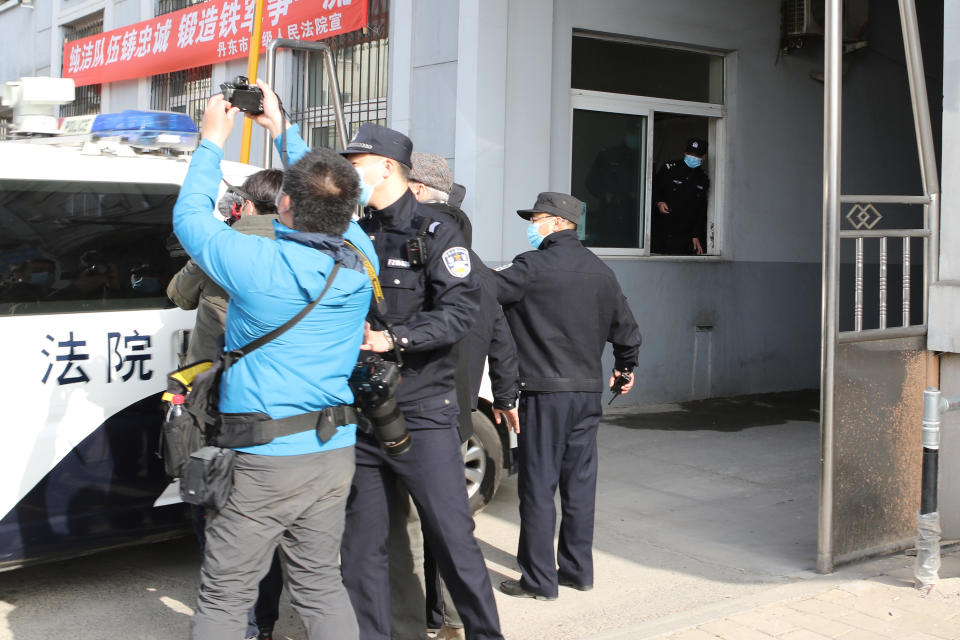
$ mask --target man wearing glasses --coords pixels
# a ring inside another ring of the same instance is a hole
[[[518,347],[520,379],[519,484],[521,527],[517,556],[521,579],[501,582],[500,589],[509,596],[556,600],[559,584],[586,592],[594,585],[592,550],[597,469],[597,431],[602,413],[601,396],[605,384],[601,358],[606,341],[612,343],[615,366],[606,384],[613,389],[616,378],[625,377],[619,393],[627,393],[633,386],[632,374],[642,336],[613,272],[579,241],[576,230],[585,205],[569,194],[542,192],[532,209],[517,210],[520,217],[530,221],[526,234],[534,251],[526,252],[498,270],[498,296]],[[557,554],[552,547],[556,518],[553,498],[559,483],[562,513]]]

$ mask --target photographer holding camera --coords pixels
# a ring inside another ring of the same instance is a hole
[[[465,491],[458,425],[458,409],[454,378],[457,359],[452,347],[466,334],[477,314],[480,292],[472,276],[469,253],[457,226],[418,202],[408,186],[413,143],[405,135],[377,124],[364,123],[344,151],[362,179],[360,203],[371,207],[360,223],[372,239],[381,263],[381,279],[387,304],[386,315],[372,314],[362,349],[391,359],[395,347],[404,361],[396,401],[409,430],[410,448],[400,455],[390,455],[371,434],[360,432],[357,439],[357,468],[347,508],[347,523],[341,550],[344,582],[352,598],[363,640],[388,640],[391,636],[387,543],[389,519],[387,496],[397,478],[405,485],[419,512],[425,537],[464,623],[467,639],[502,640],[497,610],[484,560],[473,534],[473,524]]]
[[[361,342],[373,286],[358,251],[346,245],[347,240],[371,259],[375,254],[369,238],[352,219],[359,193],[357,176],[351,165],[329,149],[306,153],[286,171],[276,202],[279,221],[274,226],[276,239],[240,233],[211,216],[222,174],[218,165],[239,109],[217,94],[208,101],[202,124],[202,141],[194,154],[174,211],[174,231],[187,252],[207,275],[230,295],[224,338],[230,354],[286,324],[282,338],[267,341],[234,362],[221,377],[219,407],[223,420],[219,437],[224,438],[228,418],[236,419],[230,433],[236,443],[244,441],[247,430],[267,437],[250,439],[258,444],[234,446],[233,484],[223,508],[208,514],[201,582],[191,634],[195,640],[236,640],[244,635],[245,613],[257,598],[257,582],[268,572],[275,549],[279,547],[292,602],[311,638],[359,638],[356,619],[337,564],[347,498],[354,470],[355,416],[348,382]],[[261,83],[263,112],[253,120],[272,130],[283,124],[278,103],[270,88]]]

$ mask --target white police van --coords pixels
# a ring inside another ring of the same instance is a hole
[[[188,258],[172,236],[172,210],[198,138],[197,126],[184,114],[132,111],[67,119],[60,135],[0,141],[0,388],[3,394],[0,499],[0,569],[181,534],[188,525],[184,504],[153,507],[167,483],[157,451],[166,374],[177,367],[195,314],[174,308],[164,293],[168,281]],[[238,185],[258,167],[223,161],[225,178]]]
[[[196,125],[184,114],[144,111],[69,118],[49,135],[0,141],[0,385],[4,400],[0,420],[4,433],[0,461],[0,570],[180,535],[190,526],[186,508],[177,498],[156,501],[168,486],[158,448],[166,374],[181,365],[196,314],[175,308],[164,293],[169,280],[189,259],[172,235],[172,210],[199,136]],[[496,494],[504,468],[511,468],[511,440],[503,425],[493,425],[487,376],[478,411],[473,414],[475,432],[464,448],[466,487],[474,513]],[[221,165],[227,182],[237,185],[260,168],[224,160]]]

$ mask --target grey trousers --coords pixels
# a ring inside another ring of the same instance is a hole
[[[234,485],[227,503],[221,511],[207,515],[206,545],[196,610],[192,623],[192,639],[197,640],[237,640],[243,637],[246,626],[245,615],[257,598],[257,585],[269,568],[274,550],[278,545],[292,604],[301,617],[310,640],[332,639],[357,640],[358,629],[354,611],[341,579],[338,556],[344,527],[345,507],[354,471],[355,460],[353,447],[296,456],[267,456],[237,453],[234,471]]]

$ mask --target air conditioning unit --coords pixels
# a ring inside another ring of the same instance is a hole
[[[825,28],[825,0],[783,0],[783,17],[786,36],[790,38],[809,36],[823,36]],[[843,0],[842,15],[843,26],[842,31],[844,41],[849,42],[860,41],[864,39],[864,34],[868,21],[869,0]]]

